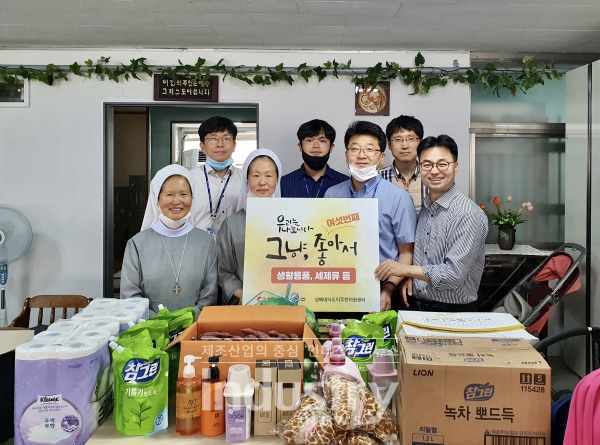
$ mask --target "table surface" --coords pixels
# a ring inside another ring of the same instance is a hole
[[[0,329],[0,355],[15,350],[16,347],[32,339],[34,334],[33,330],[21,329]]]
[[[190,441],[203,445],[223,445],[230,442],[226,442],[224,434],[216,437],[207,437],[203,436],[199,433],[195,435],[184,437],[176,435],[175,430],[175,421],[174,416],[169,415],[169,426],[167,430],[164,430],[150,436],[126,436],[115,429],[112,414],[98,429],[89,440],[86,445],[147,445],[153,442],[161,442],[170,443],[174,440],[179,442]],[[243,443],[261,444],[268,445],[283,445],[285,442],[277,436],[251,436],[251,438]],[[169,407],[169,412],[174,411],[174,408]]]
[[[514,248],[511,250],[501,250],[497,244],[485,244],[485,255],[490,256],[509,255],[527,257],[525,256],[534,257],[546,257],[550,255],[553,251],[543,250],[539,250],[528,245],[515,244]]]

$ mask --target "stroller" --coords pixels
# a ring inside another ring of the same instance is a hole
[[[514,286],[493,308],[491,312],[506,312],[516,317],[525,327],[528,332],[534,335],[538,335],[545,325],[554,307],[562,297],[568,293],[574,292],[582,288],[579,279],[580,271],[578,266],[586,254],[586,249],[580,245],[572,243],[564,243],[539,265]],[[579,253],[575,260],[566,250],[569,249]],[[558,280],[553,288],[544,283],[555,279]]]

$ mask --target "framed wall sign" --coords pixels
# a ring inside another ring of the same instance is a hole
[[[193,79],[189,79],[183,75],[178,76],[178,80],[173,80],[170,76],[154,74],[154,101],[179,101],[202,102],[218,102],[218,94],[219,76],[211,76],[211,81],[207,84]]]
[[[29,80],[25,79],[20,79],[18,84],[14,84],[0,83],[0,108],[13,107],[29,107]]]
[[[390,81],[383,81],[377,83],[375,86],[367,88],[357,84],[355,86],[355,116],[369,116],[367,115],[389,116],[390,104]]]

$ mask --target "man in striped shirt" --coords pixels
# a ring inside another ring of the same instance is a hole
[[[406,265],[390,260],[385,261],[378,266],[375,272],[376,277],[381,280],[387,280],[390,276],[404,278],[401,286],[401,294],[405,304],[409,309],[430,311],[457,312],[477,310],[477,292],[484,266],[485,240],[488,230],[488,222],[486,216],[477,205],[455,187],[455,176],[458,171],[458,149],[454,140],[446,135],[425,138],[418,147],[418,154],[423,182],[430,192],[424,201],[424,205],[418,219],[415,240],[413,265]]]
[[[428,192],[422,182],[417,157],[417,148],[423,137],[424,132],[422,123],[417,119],[411,116],[402,115],[389,122],[386,128],[386,134],[391,153],[393,157],[393,161],[391,165],[380,170],[379,174],[385,179],[400,187],[410,194],[415,206],[415,210],[419,213],[425,196]]]

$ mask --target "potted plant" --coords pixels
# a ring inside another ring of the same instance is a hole
[[[498,244],[501,250],[510,250],[514,247],[515,239],[516,225],[524,223],[528,220],[523,219],[523,210],[532,211],[534,207],[531,202],[526,202],[522,204],[518,211],[513,210],[509,208],[503,209],[500,206],[500,199],[496,196],[492,200],[497,212],[489,214],[484,204],[479,204],[482,210],[491,217],[492,224],[498,227]],[[508,196],[506,201],[510,204],[512,197]]]

